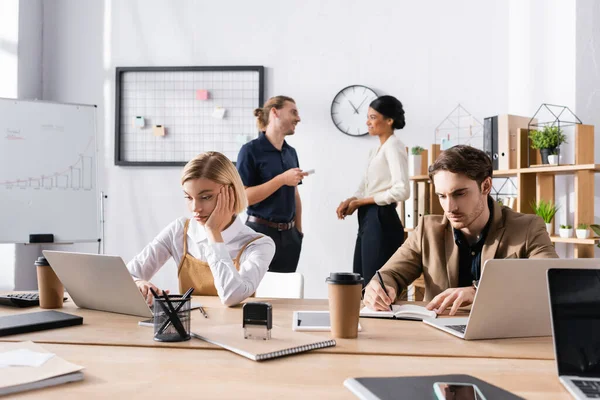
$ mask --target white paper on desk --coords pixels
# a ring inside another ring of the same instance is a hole
[[[18,349],[0,353],[0,367],[23,366],[36,367],[40,367],[56,354],[50,353],[42,353],[33,351],[28,349]]]

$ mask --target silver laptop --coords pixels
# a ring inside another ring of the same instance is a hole
[[[560,381],[575,399],[585,399],[600,398],[600,270],[578,269],[550,269],[548,273],[548,291],[555,353]]]
[[[78,307],[90,309],[152,318],[153,314],[134,281],[121,257],[104,255],[43,250],[44,255],[68,292],[70,297]]]
[[[552,335],[546,283],[546,274],[548,269],[553,268],[585,269],[600,268],[600,260],[594,259],[492,259],[485,262],[479,285],[469,317],[427,319],[422,322],[464,339],[487,339],[548,336]]]

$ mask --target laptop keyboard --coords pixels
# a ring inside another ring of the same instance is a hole
[[[594,381],[578,380],[572,379],[573,384],[574,384],[585,394],[587,398],[600,398],[600,381]]]
[[[464,334],[466,329],[466,325],[447,325],[447,328],[449,328],[453,330],[457,331]]]

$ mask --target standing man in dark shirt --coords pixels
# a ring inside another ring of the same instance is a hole
[[[271,237],[276,245],[276,253],[268,269],[273,272],[295,272],[298,264],[303,236],[301,218],[301,201],[297,187],[308,174],[300,170],[296,150],[286,143],[285,137],[295,133],[295,128],[300,119],[295,102],[291,97],[277,96],[268,100],[263,107],[254,111],[259,129],[262,133],[255,139],[245,144],[240,150],[237,161],[237,167],[245,187],[249,206],[247,211],[248,217],[246,224],[256,231]]]

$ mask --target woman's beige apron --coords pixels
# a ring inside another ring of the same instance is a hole
[[[214,284],[214,279],[208,263],[204,261],[199,260],[188,254],[187,249],[187,233],[190,221],[189,218],[185,223],[183,235],[183,256],[178,268],[178,276],[180,293],[187,291],[190,287],[194,287],[193,295],[203,295],[218,296],[217,290]],[[247,243],[243,246],[233,261],[235,267],[239,272],[240,264],[240,258],[245,249],[253,242],[263,236],[258,236]]]

